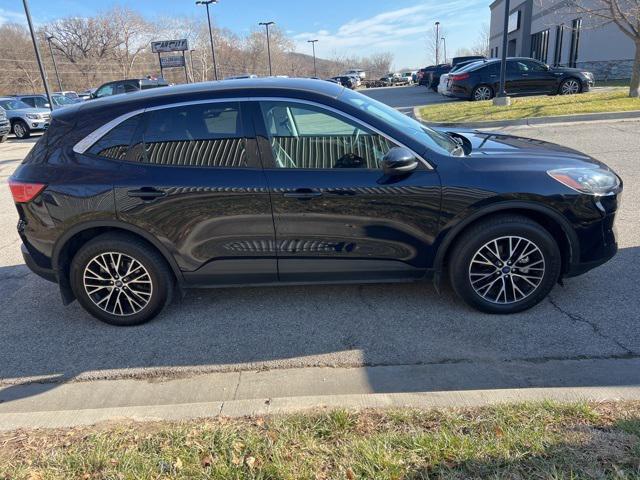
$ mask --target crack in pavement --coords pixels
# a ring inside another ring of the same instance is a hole
[[[625,351],[627,356],[635,357],[638,354],[629,348],[616,339],[604,333],[596,323],[587,319],[580,315],[568,311],[559,306],[559,304],[555,301],[551,295],[549,295],[548,300],[552,307],[575,323],[581,323],[590,327],[594,333],[596,335],[605,340],[612,342],[621,349]]]

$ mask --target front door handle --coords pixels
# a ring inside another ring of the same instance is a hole
[[[152,187],[144,187],[137,190],[128,190],[128,197],[139,198],[145,200],[153,200],[167,195],[167,193],[163,191],[156,189]]]
[[[322,192],[314,191],[310,189],[305,188],[301,188],[292,192],[288,192],[284,193],[284,197],[289,198],[293,198],[301,200],[309,200],[315,198],[321,197],[323,195]]]

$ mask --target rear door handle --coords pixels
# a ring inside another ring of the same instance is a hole
[[[310,189],[302,188],[296,190],[292,192],[287,192],[282,195],[287,198],[293,198],[301,200],[309,200],[315,198],[321,197],[323,195],[322,192],[314,191]]]
[[[162,197],[166,196],[167,194],[166,192],[156,189],[152,187],[144,187],[137,190],[128,190],[128,196],[135,198],[140,198],[144,200],[151,200]]]

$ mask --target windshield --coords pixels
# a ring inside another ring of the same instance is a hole
[[[4,108],[6,110],[27,109],[32,108],[27,104],[19,100],[11,100],[5,99],[7,100],[0,100],[0,107]]]
[[[53,95],[52,98],[53,102],[58,106],[69,105],[76,103],[75,101],[63,95]]]
[[[376,117],[382,121],[389,124],[406,133],[435,150],[448,155],[460,156],[464,154],[459,143],[448,136],[444,134],[431,129],[423,125],[415,120],[384,104],[359,93],[349,90],[345,90],[340,98],[360,110]]]

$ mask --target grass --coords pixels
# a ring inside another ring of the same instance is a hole
[[[474,409],[366,411],[362,412],[334,411],[262,418],[200,420],[178,423],[132,423],[62,430],[12,432],[0,435],[0,479],[202,479],[426,479],[430,478],[559,479],[640,478],[640,402],[591,405],[544,403]]]
[[[604,112],[614,112],[640,110],[640,99],[634,98],[629,98],[626,90],[622,89],[608,92],[597,92],[566,96],[545,96],[513,98],[511,107],[494,107],[492,101],[472,102],[461,101],[427,106],[419,108],[421,119],[426,122],[445,123],[459,123],[479,121],[506,120],[563,115]]]

